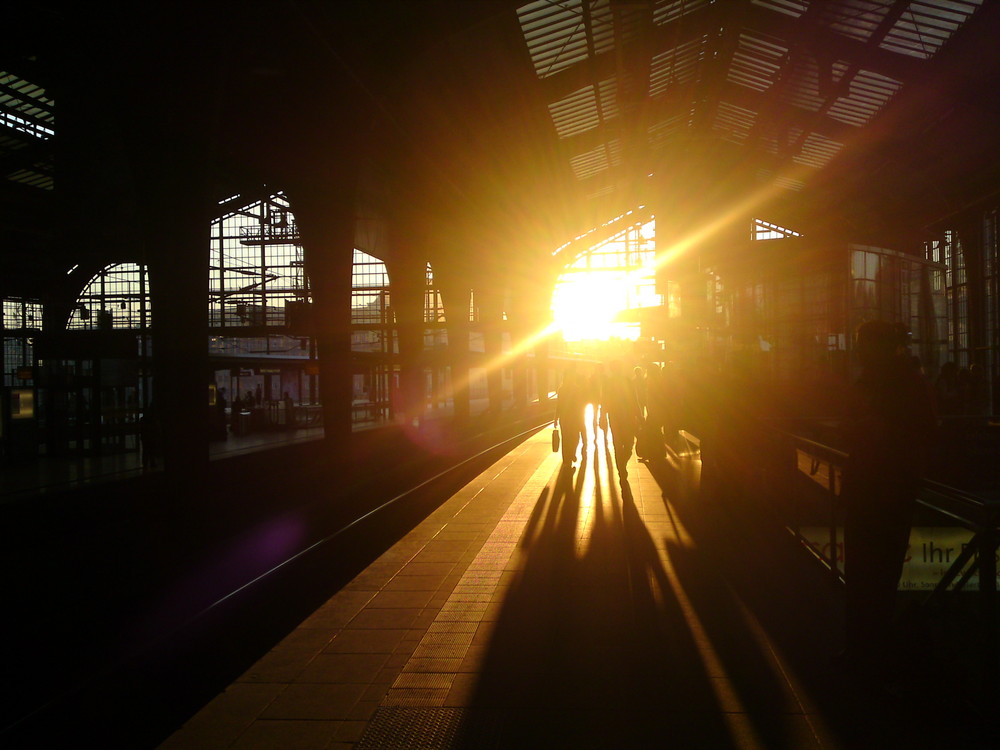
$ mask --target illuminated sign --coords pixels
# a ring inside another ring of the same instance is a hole
[[[10,416],[12,420],[18,420],[34,418],[34,393],[32,389],[22,388],[15,388],[10,390]]]

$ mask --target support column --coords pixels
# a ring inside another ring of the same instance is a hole
[[[520,349],[511,360],[513,409],[517,411],[522,411],[526,408],[528,400],[528,363],[527,352]],[[531,334],[530,327],[526,327],[523,320],[508,321],[511,334],[511,346],[516,349],[521,346]]]
[[[546,375],[542,374],[547,354],[548,335],[546,330],[551,322],[550,306],[552,291],[556,276],[550,273],[538,274],[525,273],[518,277],[520,285],[512,288],[507,324],[511,333],[511,346],[518,350],[518,355],[511,360],[513,371],[513,392],[515,409],[522,409],[535,397],[543,404],[548,393],[544,387]],[[529,393],[529,350],[534,352],[533,364],[536,374],[534,393]]]
[[[152,390],[153,430],[161,447],[166,478],[179,499],[200,500],[201,483],[207,473],[210,427],[208,343],[207,339],[209,251],[208,228],[216,206],[209,189],[209,174],[215,171],[213,140],[219,133],[216,80],[203,71],[218,69],[218,46],[207,43],[212,32],[212,13],[157,14],[143,45],[126,39],[119,51],[112,48],[120,41],[112,38],[104,59],[120,61],[99,75],[106,90],[129,90],[129,96],[116,99],[110,110],[116,113],[115,131],[122,139],[136,207],[135,242],[146,249],[149,271]],[[161,44],[176,38],[182,27],[189,45]]]
[[[549,350],[549,341],[547,338],[538,342],[534,350],[535,354],[536,390],[536,397],[541,404],[547,403],[549,396],[549,362],[548,358]]]
[[[323,186],[313,184],[289,190],[289,200],[303,239],[304,260],[313,295],[313,318],[319,368],[319,394],[324,418],[324,438],[332,447],[330,455],[345,458],[343,450],[350,442],[352,427],[352,410],[351,301],[356,209],[355,204],[356,165],[344,159],[338,163],[339,173]]]
[[[153,436],[159,435],[165,472],[184,485],[198,482],[207,470],[209,433],[207,326],[209,251],[207,240],[208,208],[210,204],[203,172],[205,159],[201,150],[165,137],[146,144],[142,154],[136,157],[137,192],[141,197],[141,229],[149,260],[152,344],[153,398],[148,411]]]

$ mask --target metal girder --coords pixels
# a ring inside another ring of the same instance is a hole
[[[927,72],[927,62],[879,46],[909,6],[908,0],[896,0],[865,43],[831,29],[821,14],[831,6],[813,2],[798,19],[746,0],[723,3],[710,3],[661,25],[652,23],[652,4],[640,2],[611,2],[615,41],[612,49],[599,53],[595,50],[589,2],[580,6],[583,29],[588,38],[587,57],[537,82],[544,100],[551,104],[570,98],[572,94],[593,87],[597,104],[594,127],[559,138],[555,147],[565,160],[604,153],[605,168],[576,180],[581,193],[595,194],[611,186],[621,186],[648,170],[659,154],[651,153],[648,135],[652,126],[680,117],[679,129],[668,138],[665,151],[685,151],[687,142],[726,138],[726,130],[716,135],[720,106],[729,104],[728,112],[745,112],[748,133],[740,145],[742,156],[733,155],[733,163],[780,174],[793,165],[797,175],[809,177],[846,144],[856,140],[866,123],[863,119],[877,115],[882,105],[849,100],[852,83],[860,70],[895,81],[879,92],[887,102],[907,83]],[[759,89],[734,82],[731,75],[735,53],[744,34],[758,35],[788,49],[772,79]],[[672,86],[664,96],[649,97],[651,58],[695,42],[701,67],[688,83]],[[791,87],[804,86],[795,62],[805,55],[816,62],[820,100],[816,111],[800,105]],[[614,80],[618,96],[616,117],[606,118],[597,84]],[[845,68],[834,81],[832,64]]]
[[[6,175],[20,169],[32,169],[48,176],[53,176],[53,168],[51,164],[41,163],[51,159],[54,149],[54,144],[52,140],[42,141],[35,139],[26,139],[25,144],[22,148],[12,149],[0,155],[0,175]]]
[[[857,60],[849,60],[848,68],[842,75],[839,81],[828,86],[823,102],[797,137],[791,143],[786,143],[778,169],[779,171],[791,162],[801,151],[808,137],[816,131],[816,126],[843,94],[847,92],[862,66]],[[910,0],[895,0],[892,7],[879,24],[863,47],[867,49],[876,49],[886,35],[909,5]],[[788,105],[782,106],[780,96],[772,100],[775,107],[770,121],[780,120]],[[785,81],[792,64],[792,57],[790,53],[786,58],[781,78]],[[812,18],[808,12],[804,18],[806,24],[812,24]],[[821,7],[817,4],[809,9]],[[766,128],[766,122],[761,124]]]
[[[906,83],[920,77],[926,71],[926,61],[881,48],[876,44],[865,43],[820,26],[811,17],[822,9],[822,3],[813,2],[804,16],[796,19],[757,5],[749,5],[743,13],[742,22],[747,30],[774,36],[821,53],[833,59],[846,61]],[[897,0],[891,14],[895,20],[909,4],[908,0]],[[887,28],[880,33],[879,42],[885,35]]]

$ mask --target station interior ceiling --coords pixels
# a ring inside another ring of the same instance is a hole
[[[355,185],[362,248],[386,260],[412,253],[476,276],[502,267],[530,273],[560,245],[640,204],[671,215],[677,232],[718,217],[760,216],[784,226],[814,230],[834,227],[848,238],[913,251],[934,224],[993,193],[1000,184],[1000,96],[1000,4],[978,0],[450,0],[223,2],[151,2],[127,5],[59,4],[43,1],[4,5],[6,34],[0,53],[0,114],[7,120],[0,136],[0,294],[32,297],[53,289],[73,265],[91,258],[96,266],[128,254],[150,209],[170,213],[171,206],[145,206],[133,177],[143,170],[199,164],[204,174],[176,174],[174,184],[205,196],[206,222],[224,198],[274,189],[339,196]]]

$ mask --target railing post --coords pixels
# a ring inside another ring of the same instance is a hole
[[[828,469],[827,488],[829,496],[830,507],[829,520],[830,526],[829,533],[831,564],[830,568],[835,581],[839,580],[839,564],[837,522],[837,515],[836,511],[837,501],[835,474],[836,474],[834,465],[832,461],[828,459],[827,464]]]

